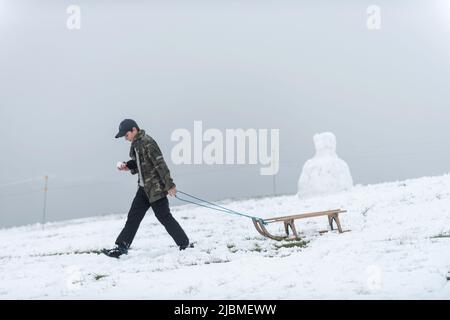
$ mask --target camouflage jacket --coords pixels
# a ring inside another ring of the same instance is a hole
[[[136,136],[131,145],[130,152],[130,156],[134,165],[129,166],[130,171],[133,175],[139,173],[139,169],[137,166],[137,162],[136,151],[138,154],[139,160],[144,187],[146,193],[151,203],[167,196],[167,191],[175,186],[175,185],[170,175],[170,172],[159,147],[154,139],[145,133],[145,131],[141,129]]]

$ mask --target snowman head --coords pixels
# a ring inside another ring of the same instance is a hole
[[[326,132],[324,133],[316,134],[313,138],[316,150],[316,156],[336,156],[336,138],[334,134],[330,132]]]

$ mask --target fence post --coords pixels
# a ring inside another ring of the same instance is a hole
[[[47,174],[44,178],[45,180],[44,195],[43,212],[43,228],[44,228],[46,220],[46,216],[47,202],[48,184],[48,176]]]

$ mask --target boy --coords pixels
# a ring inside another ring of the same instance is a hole
[[[171,214],[167,197],[167,193],[172,196],[176,195],[176,186],[171,178],[169,169],[155,140],[141,130],[135,121],[130,119],[125,119],[120,123],[119,130],[115,138],[125,137],[127,141],[131,142],[130,154],[131,160],[118,164],[119,171],[129,171],[133,174],[138,174],[138,190],[131,206],[125,226],[115,242],[116,246],[110,250],[104,249],[101,251],[108,256],[118,258],[123,254],[127,254],[130,246],[133,240],[141,222],[147,211],[151,207],[160,223],[164,226],[181,250],[186,249],[189,245],[189,239],[181,227]]]

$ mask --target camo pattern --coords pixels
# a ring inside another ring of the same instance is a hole
[[[167,191],[175,186],[175,185],[170,175],[170,171],[164,159],[161,151],[155,140],[144,132],[146,131],[141,129],[136,136],[131,145],[130,152],[130,157],[136,162],[136,152],[138,152],[139,160],[140,160],[141,172],[144,184],[144,189],[151,203],[167,196]],[[130,170],[132,174],[136,174],[139,172],[137,168]]]

